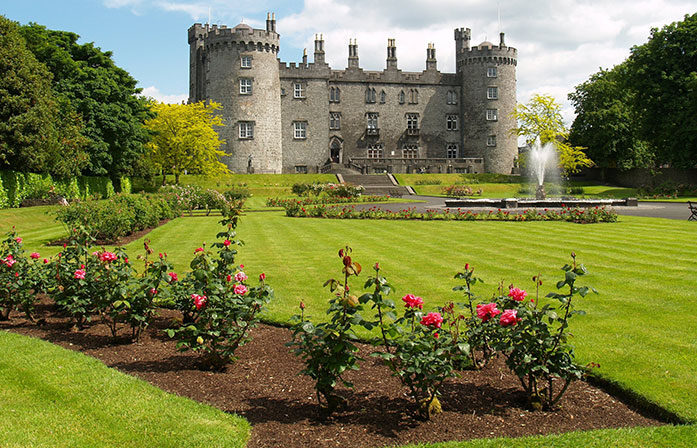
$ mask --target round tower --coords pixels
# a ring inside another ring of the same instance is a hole
[[[276,31],[275,19],[268,16],[265,30],[255,29],[243,23],[232,28],[196,24],[189,29],[189,41],[192,57],[197,59],[191,63],[190,101],[208,100],[220,103],[222,107],[220,113],[226,126],[218,131],[226,143],[221,149],[230,155],[223,160],[234,173],[281,173],[282,166],[281,119],[281,92],[277,54],[279,50],[279,35]]]
[[[504,33],[500,33],[500,42],[498,46],[486,41],[476,46],[470,47],[471,29],[455,29],[457,73],[461,76],[462,87],[461,92],[462,140],[463,156],[484,158],[486,172],[510,174],[518,153],[517,136],[511,132],[517,125],[513,115],[516,105],[516,79],[517,49],[505,46]]]

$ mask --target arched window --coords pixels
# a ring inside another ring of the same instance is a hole
[[[399,94],[399,104],[404,104],[405,102],[405,93],[402,89]]]
[[[380,102],[381,104],[385,104],[386,100],[386,93],[383,89],[380,94]]]
[[[418,90],[416,89],[410,89],[410,93],[409,102],[411,104],[418,104]]]
[[[373,88],[371,88],[367,87],[365,93],[365,102],[368,103],[375,103],[376,101],[376,90]]]

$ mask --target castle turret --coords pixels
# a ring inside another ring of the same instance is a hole
[[[358,49],[357,40],[353,38],[353,44],[350,38],[349,44],[348,68],[359,68],[359,62]]]
[[[429,43],[427,49],[426,70],[433,70],[433,71],[437,70],[437,66],[436,51],[435,47],[433,43]]]
[[[461,76],[461,99],[462,147],[464,157],[484,157],[486,171],[510,174],[517,154],[517,137],[510,132],[517,126],[513,115],[516,105],[516,79],[517,49],[505,46],[504,33],[500,33],[500,42],[498,46],[486,41],[477,46],[470,47],[470,29],[455,29],[457,73]]]
[[[281,122],[281,98],[278,60],[279,42],[274,16],[267,16],[266,29],[255,29],[243,23],[232,28],[195,24],[189,30],[191,70],[190,101],[215,101],[223,106],[221,113],[225,127],[218,131],[226,142],[222,149],[230,155],[222,159],[233,172],[281,173],[282,167]]]
[[[392,69],[396,70],[398,68],[397,64],[397,60],[395,39],[388,39],[386,67],[388,71]]]

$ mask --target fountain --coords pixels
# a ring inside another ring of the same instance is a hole
[[[538,138],[533,144],[529,154],[528,164],[533,177],[537,182],[535,193],[536,200],[542,200],[546,199],[546,194],[544,184],[544,180],[547,169],[553,167],[552,163],[556,161],[556,151],[553,142],[549,142],[542,145]]]
[[[638,206],[638,200],[633,198],[621,199],[588,199],[566,198],[547,198],[544,185],[545,175],[554,177],[558,179],[557,155],[554,142],[540,144],[539,139],[534,142],[530,151],[527,164],[532,178],[536,181],[535,192],[535,198],[475,199],[464,198],[456,199],[445,199],[445,208],[477,208],[482,207],[491,208],[522,209],[534,207],[543,208],[611,206]]]

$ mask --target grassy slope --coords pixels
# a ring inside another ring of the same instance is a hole
[[[193,401],[169,394],[145,382],[110,369],[97,360],[42,341],[10,333],[0,332],[0,350],[4,354],[0,366],[0,407],[0,438],[3,447],[143,447],[147,446],[168,447],[241,447],[245,445],[249,432],[249,424],[241,418]]]

